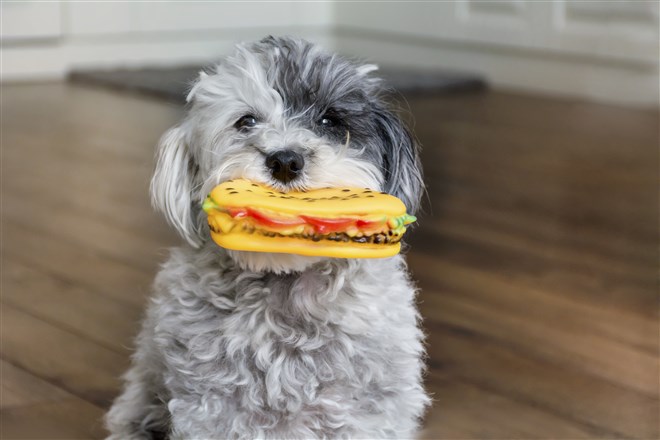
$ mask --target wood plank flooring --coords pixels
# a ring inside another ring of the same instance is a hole
[[[426,211],[410,238],[409,265],[420,287],[419,302],[428,339],[428,385],[435,402],[425,421],[424,437],[436,439],[655,439],[659,437],[658,218],[658,111],[638,110],[544,98],[492,92],[411,99],[409,103],[421,144],[429,192]],[[81,86],[54,84],[2,86],[2,316],[0,345],[2,438],[103,438],[100,419],[117,392],[153,276],[176,237],[148,205],[147,188],[155,141],[181,115],[181,108],[165,102]]]

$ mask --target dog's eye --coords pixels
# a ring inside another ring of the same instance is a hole
[[[324,114],[318,121],[318,124],[322,126],[327,128],[331,128],[337,126],[340,122],[338,118],[332,115],[328,114]]]
[[[241,129],[245,129],[253,127],[257,124],[257,120],[255,116],[254,116],[250,114],[242,116],[240,119],[238,119],[234,125],[235,128],[240,130]]]

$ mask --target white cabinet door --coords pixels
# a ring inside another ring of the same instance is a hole
[[[658,58],[658,1],[618,1],[614,0],[592,1],[565,0],[545,1],[486,1],[464,0],[456,3],[456,19],[462,23],[463,33],[466,40],[500,44],[516,47],[549,51],[575,55],[599,57],[615,60],[653,62]]]
[[[598,1],[594,2],[576,1],[554,1],[553,6],[553,31],[547,35],[546,46],[563,51],[590,54],[607,58],[656,62],[658,58],[659,23],[658,18],[658,1]]]
[[[551,1],[543,0],[457,0],[452,2],[425,2],[409,1],[387,2],[340,2],[336,4],[339,30],[349,27],[353,32],[368,31],[392,35],[409,36],[452,42],[495,46],[535,51],[540,53],[549,52],[626,61],[656,62],[658,55],[658,1],[626,1],[604,0],[600,1],[558,0]]]

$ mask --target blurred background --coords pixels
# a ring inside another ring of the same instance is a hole
[[[379,64],[423,147],[428,199],[419,226],[410,235],[409,265],[420,288],[419,304],[428,338],[427,386],[435,400],[425,419],[423,437],[437,439],[659,438],[658,279],[659,10],[657,1],[457,1],[436,2],[292,2],[1,2],[2,224],[1,438],[103,438],[100,419],[117,392],[155,271],[179,239],[150,208],[147,190],[156,139],[182,116],[185,91],[201,67],[221,59],[236,43],[269,35],[297,35],[320,43],[330,50]]]

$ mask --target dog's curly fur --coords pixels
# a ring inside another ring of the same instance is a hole
[[[288,255],[226,251],[211,243],[200,204],[210,187],[237,176],[259,181],[283,190],[350,185],[387,191],[403,199],[411,213],[418,208],[422,185],[416,143],[382,98],[380,81],[370,75],[375,66],[360,66],[299,39],[269,37],[259,42],[242,45],[210,73],[202,73],[189,94],[189,113],[180,125],[170,130],[161,141],[152,187],[153,202],[189,243],[173,250],[156,279],[152,298],[123,391],[106,417],[111,439],[342,438],[412,438],[429,400],[421,384],[424,350],[413,286],[408,277],[403,256],[373,260],[311,258]],[[264,156],[285,147],[305,156],[304,174],[286,185],[274,179],[264,164]],[[237,128],[235,122],[247,113],[259,123],[246,130]],[[320,118],[331,119],[333,124],[318,124]]]

